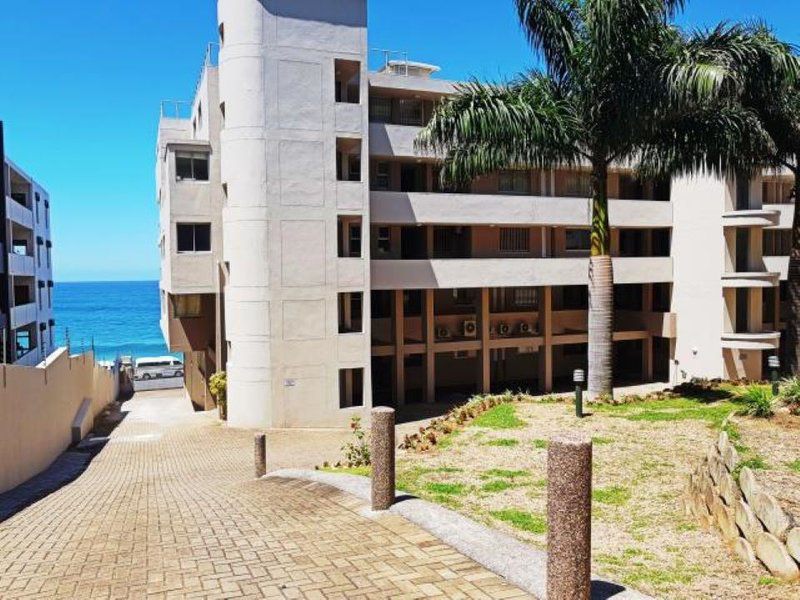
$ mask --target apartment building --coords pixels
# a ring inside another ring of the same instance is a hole
[[[228,410],[230,425],[248,427],[338,427],[373,405],[433,402],[467,394],[517,388],[544,393],[570,386],[571,373],[587,364],[589,173],[581,169],[506,171],[479,178],[461,190],[441,188],[438,157],[416,151],[413,142],[439,100],[454,92],[454,83],[437,77],[437,67],[384,53],[375,72],[368,71],[367,1],[219,0],[220,61],[206,61],[194,100],[180,117],[160,119],[157,177],[161,207],[162,325],[171,350],[186,352],[196,366],[196,385],[188,385],[196,405],[211,406],[201,378],[220,368],[229,372]],[[610,175],[610,210],[616,287],[615,372],[618,384],[706,377],[759,378],[766,358],[779,348],[781,299],[779,280],[786,277],[785,231],[791,220],[787,178],[781,174],[730,182],[703,176],[672,181],[641,181],[621,166]]]
[[[0,120],[0,225],[0,251],[2,255],[0,274],[0,362],[32,367],[44,360],[55,349],[53,307],[52,244],[50,222],[50,197],[46,190],[7,157],[5,151],[3,124]]]

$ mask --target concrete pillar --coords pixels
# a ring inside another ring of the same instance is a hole
[[[404,342],[405,338],[404,329],[404,295],[402,290],[395,290],[394,295],[394,321],[395,329],[394,333],[395,341],[395,389],[394,391],[397,405],[400,406],[405,403],[405,363]]]
[[[377,407],[371,410],[371,437],[372,487],[372,509],[376,511],[388,510],[394,502],[395,496],[395,411],[387,407]]]
[[[436,384],[435,379],[435,299],[434,289],[428,289],[423,291],[423,299],[424,329],[423,333],[425,346],[425,368],[426,372],[425,385],[425,398],[428,403],[434,403],[436,398],[435,391]]]
[[[266,434],[262,433],[256,433],[254,437],[254,451],[255,473],[255,478],[260,478],[266,475]]]
[[[489,288],[481,288],[480,292],[479,313],[479,338],[481,343],[480,358],[480,390],[485,394],[491,392],[491,354],[489,342],[490,340],[490,305]]]
[[[552,315],[552,287],[541,287],[539,291],[539,329],[540,333],[543,338],[543,343],[539,350],[538,361],[539,359],[539,385],[541,393],[550,393],[553,388],[553,338]]]
[[[591,595],[591,499],[592,477],[592,440],[584,435],[572,433],[557,436],[551,439],[548,448],[548,539],[547,596],[549,600],[589,600]]]

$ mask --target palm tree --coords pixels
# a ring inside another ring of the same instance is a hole
[[[750,128],[753,117],[734,101],[741,92],[741,67],[756,56],[751,39],[734,27],[722,27],[710,33],[687,36],[669,22],[683,6],[683,0],[515,0],[523,31],[544,62],[544,68],[527,73],[506,84],[487,84],[475,81],[458,86],[455,94],[440,104],[418,138],[418,147],[444,156],[443,183],[467,183],[479,175],[510,168],[590,167],[591,193],[591,243],[589,265],[589,394],[594,397],[612,394],[613,277],[608,206],[608,174],[611,164],[624,164],[663,174],[702,167],[719,172],[733,167],[741,145],[758,147],[764,142]]]
[[[757,116],[759,125],[772,142],[761,156],[756,154],[753,159],[766,167],[789,170],[794,175],[794,206],[791,247],[788,274],[789,313],[787,320],[787,333],[784,351],[787,370],[794,375],[800,374],[800,200],[800,109],[800,85],[797,81],[784,77],[785,68],[778,64],[777,70],[769,60],[769,55],[782,54],[787,62],[791,61],[796,65],[799,60],[794,48],[778,40],[769,29],[761,24],[751,28],[751,35],[759,40],[766,49],[766,58],[754,63],[746,74],[745,92],[742,96],[742,104]]]

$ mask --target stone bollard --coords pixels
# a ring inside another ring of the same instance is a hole
[[[371,439],[370,443],[372,470],[372,510],[377,511],[388,510],[394,502],[395,496],[395,410],[387,407],[378,407],[371,410]]]
[[[254,437],[254,448],[255,470],[255,477],[260,478],[266,475],[266,434],[262,433],[257,433]]]
[[[548,449],[548,537],[547,600],[589,600],[591,596],[591,499],[592,477],[592,440],[580,434],[565,434],[551,438]]]

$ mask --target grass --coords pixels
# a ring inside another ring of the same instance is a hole
[[[501,447],[514,447],[519,445],[519,441],[514,439],[503,438],[501,439],[493,440],[485,443],[486,446]]]
[[[687,420],[697,420],[706,421],[715,426],[720,427],[725,419],[738,408],[736,403],[729,399],[707,402],[692,398],[678,397],[656,400],[648,400],[617,405],[605,404],[598,404],[593,406],[594,410],[608,415],[633,421],[663,422]]]
[[[450,496],[459,496],[465,494],[467,488],[464,484],[454,483],[428,482],[425,486],[426,491],[432,494]]]
[[[608,445],[614,443],[614,440],[611,438],[597,436],[592,438],[592,441],[594,445]]]
[[[367,477],[371,476],[371,466],[363,466],[361,467],[350,467],[348,468],[344,467],[340,468],[330,467],[324,467],[320,469],[320,471],[332,473],[358,475]]]
[[[763,576],[758,580],[758,584],[764,586],[771,586],[780,584],[780,580],[776,578],[769,576]]]
[[[480,489],[485,492],[494,493],[504,491],[511,488],[516,487],[516,485],[510,481],[506,480],[495,480],[484,484]]]
[[[545,517],[516,509],[507,509],[503,510],[490,512],[491,516],[501,521],[505,522],[518,529],[536,534],[545,534],[547,531],[547,525]]]
[[[549,444],[547,440],[539,439],[537,439],[533,441],[533,446],[538,449],[545,449],[547,448]]]
[[[795,472],[800,473],[800,460],[795,460],[790,462],[786,463],[787,467],[791,470]]]
[[[631,492],[626,488],[619,486],[611,486],[613,487],[601,488],[597,488],[592,491],[592,497],[593,501],[603,504],[615,506],[621,506],[625,504],[630,500]]]
[[[475,427],[481,427],[493,429],[511,429],[520,428],[525,426],[525,422],[518,418],[516,412],[516,406],[509,404],[501,404],[480,415],[472,421],[471,425]]]
[[[483,472],[480,478],[489,478],[512,479],[528,476],[529,472],[522,470],[514,470],[494,469]]]

